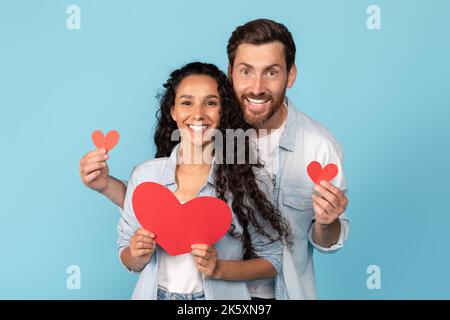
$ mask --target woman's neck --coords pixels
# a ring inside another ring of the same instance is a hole
[[[188,142],[186,143],[181,142],[181,143],[177,157],[177,164],[180,166],[188,166],[192,169],[198,169],[198,170],[210,168],[213,161],[213,143],[206,145],[196,145]]]

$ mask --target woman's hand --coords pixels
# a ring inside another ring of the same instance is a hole
[[[140,264],[147,264],[150,260],[156,248],[155,235],[149,231],[141,228],[136,231],[134,235],[130,239],[129,245],[130,251],[130,255]]]
[[[109,169],[105,160],[109,159],[109,155],[107,154],[105,149],[99,149],[90,152],[83,156],[80,162],[80,176],[84,184],[88,187],[101,193],[103,193],[107,190],[109,182]]]
[[[217,253],[216,249],[212,246],[205,244],[195,244],[191,246],[192,250],[191,252],[194,256],[194,257],[198,271],[202,273],[205,277],[209,278],[214,277],[217,267]]]

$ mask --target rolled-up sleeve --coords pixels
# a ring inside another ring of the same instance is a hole
[[[281,272],[282,268],[283,243],[279,240],[273,241],[261,234],[257,232],[253,226],[249,226],[249,231],[251,235],[253,248],[254,248],[254,253],[257,257],[262,258],[270,262],[273,266],[278,274]],[[264,170],[257,169],[255,170],[256,180],[259,188],[266,196],[269,201],[272,201],[273,197],[273,185],[269,176]],[[273,239],[278,237],[277,232],[273,229],[268,221],[262,219],[259,212],[257,214],[257,220],[267,234],[272,235]]]
[[[335,244],[330,247],[323,247],[319,245],[313,241],[312,234],[314,226],[314,223],[312,224],[308,233],[308,237],[309,241],[313,247],[317,250],[322,253],[334,253],[343,247],[348,237],[350,225],[349,227],[349,221],[345,218],[344,214],[339,218],[340,224],[340,234],[338,240]]]
[[[129,246],[130,239],[134,234],[140,227],[133,210],[131,201],[133,192],[136,184],[135,174],[136,176],[135,169],[132,174],[131,178],[128,182],[124,205],[124,209],[119,209],[121,213],[121,217],[118,224],[117,228],[118,234],[118,238],[117,242],[118,248],[119,261],[123,264],[120,257],[121,254],[124,249]]]

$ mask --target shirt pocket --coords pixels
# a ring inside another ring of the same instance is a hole
[[[313,193],[312,188],[307,187],[303,184],[299,183],[296,185],[283,186],[282,191],[283,214],[290,222],[292,231],[296,238],[305,239],[308,237],[308,232],[314,217],[313,206],[313,202],[311,197]]]

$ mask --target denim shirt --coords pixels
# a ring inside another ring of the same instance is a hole
[[[329,163],[334,163],[338,166],[339,174],[330,182],[346,193],[347,189],[342,163],[343,159],[342,149],[340,145],[326,128],[294,107],[290,100],[286,98],[285,103],[288,110],[286,125],[280,139],[279,152],[279,168],[277,174],[271,177],[274,184],[273,194],[278,209],[289,222],[294,235],[294,244],[289,251],[285,246],[282,263],[282,276],[287,287],[282,298],[293,299],[316,299],[315,278],[313,260],[313,253],[314,249],[322,253],[334,253],[342,247],[347,239],[349,231],[349,222],[344,213],[340,217],[341,231],[337,243],[329,248],[321,247],[312,240],[312,232],[314,221],[314,212],[311,198],[314,191],[314,184],[307,174],[306,167],[312,161],[319,161],[323,166]]]
[[[179,144],[173,151],[169,158],[160,158],[148,161],[136,167],[133,172],[128,184],[122,216],[118,225],[118,237],[119,257],[122,250],[129,245],[129,241],[137,229],[141,228],[133,210],[131,200],[134,189],[141,183],[149,181],[159,183],[175,193],[177,187],[175,177],[177,158]],[[227,281],[202,277],[205,297],[206,300],[224,299],[228,300],[241,299],[251,299],[245,281]],[[139,277],[131,299],[157,299],[158,279],[158,270],[162,249],[158,245],[150,261],[139,273]],[[256,232],[253,227],[249,227],[249,231],[255,252],[258,257],[265,259],[271,263],[277,271],[276,283],[283,280],[280,274],[283,246],[280,241],[273,242]],[[219,259],[226,260],[242,260],[243,254],[242,242],[227,233],[223,238],[214,245]],[[213,163],[211,170],[206,182],[197,196],[216,196],[214,181],[217,164]],[[258,183],[262,186],[271,186],[270,180],[262,175],[258,175]],[[285,284],[277,284],[278,291],[275,296],[285,296]],[[233,222],[236,232],[240,232],[242,229],[233,212]]]

